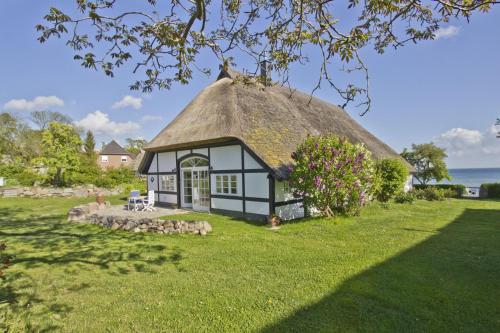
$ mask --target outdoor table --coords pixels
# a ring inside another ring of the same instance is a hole
[[[143,200],[144,200],[148,197],[144,196],[139,196],[135,197],[129,197],[128,200],[128,208],[130,211],[130,206],[132,202],[133,207],[132,211],[136,211],[140,210],[137,208],[142,205],[143,205]]]

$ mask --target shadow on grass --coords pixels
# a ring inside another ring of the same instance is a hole
[[[281,320],[265,328],[262,332],[311,332],[380,331],[403,332],[409,331],[428,332],[487,332],[500,331],[500,235],[500,210],[467,209],[455,220],[421,243],[378,265],[344,282],[336,291],[317,302],[301,309]],[[421,232],[426,230],[404,229],[408,232]]]
[[[14,255],[11,268],[7,272],[8,279],[0,282],[0,322],[2,322],[2,317],[10,317],[9,322],[21,322],[19,331],[35,331],[40,332],[58,330],[57,320],[49,325],[42,318],[50,318],[55,315],[62,317],[73,310],[70,306],[50,299],[41,299],[36,289],[39,282],[36,269],[40,267],[48,271],[62,269],[59,274],[78,274],[83,270],[97,269],[111,275],[122,275],[134,272],[146,274],[155,273],[155,268],[169,263],[179,271],[185,271],[182,267],[183,251],[180,247],[167,247],[166,239],[151,234],[133,233],[108,229],[97,226],[66,222],[66,214],[37,214],[36,207],[1,207],[0,212],[0,239],[6,243],[8,253]],[[91,286],[85,282],[65,288],[71,292],[83,292]],[[38,306],[35,313],[30,310],[34,303]],[[0,331],[4,329],[0,323]]]

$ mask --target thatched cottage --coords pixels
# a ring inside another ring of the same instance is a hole
[[[397,157],[397,153],[358,124],[341,108],[298,91],[291,93],[289,89],[278,86],[265,86],[230,70],[222,70],[216,81],[200,92],[173,121],[160,132],[145,148],[146,154],[141,163],[139,171],[148,177],[148,188],[156,191],[156,200],[161,205],[169,205],[201,211],[240,215],[250,218],[262,218],[274,213],[285,219],[303,217],[304,211],[300,199],[294,198],[286,180],[286,168],[292,161],[290,155],[307,136],[333,133],[347,138],[352,142],[363,142],[376,158]]]

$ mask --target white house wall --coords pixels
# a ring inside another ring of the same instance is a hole
[[[193,149],[193,153],[199,154],[203,155],[208,156],[208,148],[201,148],[199,149]]]
[[[246,212],[249,213],[264,215],[269,215],[269,203],[267,202],[259,202],[246,200],[245,203]]]
[[[241,169],[241,145],[232,145],[230,146],[216,147],[210,148],[210,154],[211,166],[215,170]]]
[[[407,179],[404,186],[404,192],[407,192],[412,190],[413,188],[413,175],[410,174],[407,178]]]
[[[182,157],[186,155],[191,154],[191,150],[180,150],[182,151],[177,151],[177,159],[181,159]]]
[[[157,154],[158,156],[158,162],[159,172],[172,172],[175,168],[176,170],[176,156],[175,152],[166,152]]]
[[[148,189],[156,191],[156,199],[159,203],[178,204],[178,192],[182,190],[178,187],[175,192],[158,192],[158,182],[162,174],[171,173],[176,170],[179,161],[191,154],[197,154],[205,156],[210,159],[210,178],[211,208],[215,210],[221,210],[261,215],[270,215],[269,192],[269,171],[264,167],[248,152],[239,144],[225,146],[202,148],[156,153],[153,158],[149,169],[148,182]],[[216,193],[216,176],[228,174],[237,176],[237,193]],[[242,171],[243,166],[251,172]],[[243,189],[243,182],[246,187]]]
[[[154,156],[148,171],[148,173],[152,173],[157,172],[157,154],[154,154]]]
[[[285,192],[284,189],[285,185],[283,181],[276,181],[275,184],[275,202],[280,202],[292,200],[296,199],[293,195],[293,194],[290,188],[289,191]]]
[[[278,215],[281,219],[286,220],[288,220],[300,218],[304,217],[304,208],[302,207],[302,203],[296,203],[292,204],[281,206],[275,208],[276,215]]]
[[[159,202],[169,203],[172,204],[176,204],[177,202],[177,195],[175,194],[160,194],[159,198]]]
[[[246,151],[244,153],[244,157],[245,169],[260,169],[262,168],[260,164]]]
[[[245,173],[245,196],[248,197],[265,198],[269,198],[269,185],[268,172],[264,173]],[[246,165],[246,159],[245,161],[245,167]]]
[[[215,209],[230,210],[228,211],[242,212],[243,210],[243,205],[242,200],[226,199],[216,198],[212,198],[212,208]]]

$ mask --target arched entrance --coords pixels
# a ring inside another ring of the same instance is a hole
[[[181,191],[181,207],[191,208],[198,211],[209,211],[210,199],[209,176],[208,174],[209,164],[208,160],[204,158],[195,156],[197,157],[191,157],[185,160],[180,163]]]

